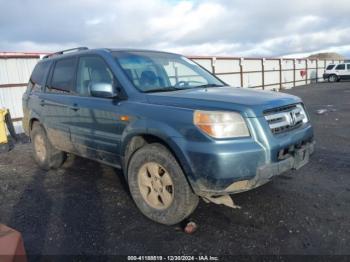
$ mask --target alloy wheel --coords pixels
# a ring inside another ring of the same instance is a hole
[[[174,197],[174,185],[171,177],[168,172],[164,167],[157,163],[153,162],[148,162],[143,165],[140,169],[138,173],[138,183],[141,195],[147,204],[152,207],[160,210],[165,209],[169,207],[173,201]]]

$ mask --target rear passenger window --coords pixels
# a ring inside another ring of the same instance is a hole
[[[43,62],[39,62],[35,67],[33,71],[30,79],[30,83],[32,84],[34,90],[35,90],[39,91],[45,84],[46,76],[49,70],[51,63],[50,61],[45,61]]]
[[[347,70],[350,70],[350,64],[347,64]]]
[[[76,58],[68,58],[66,59],[58,60],[55,65],[52,77],[50,88],[53,89],[67,92],[71,92],[73,89],[75,72]]]
[[[345,70],[345,64],[339,64],[338,66],[337,64],[336,70]]]

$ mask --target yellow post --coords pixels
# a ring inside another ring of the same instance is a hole
[[[7,144],[8,141],[7,137],[6,128],[5,117],[8,112],[7,109],[0,109],[0,144]]]

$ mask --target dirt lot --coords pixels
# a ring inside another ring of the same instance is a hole
[[[42,172],[33,161],[30,144],[17,144],[15,149],[8,153],[0,155],[0,221],[22,232],[26,249],[29,254],[135,254],[143,255],[168,254],[197,254],[212,255],[235,254],[350,254],[350,81],[333,84],[317,84],[287,91],[303,98],[308,108],[314,127],[317,144],[315,153],[310,164],[298,171],[284,174],[261,188],[234,196],[236,203],[242,206],[242,210],[235,210],[222,206],[201,202],[191,218],[199,224],[199,230],[193,235],[188,235],[173,227],[159,225],[145,218],[136,208],[118,171],[106,166],[76,157],[70,156],[64,167],[56,171]],[[317,109],[328,109],[325,114],[316,114]]]

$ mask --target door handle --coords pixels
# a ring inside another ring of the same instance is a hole
[[[42,99],[40,101],[40,106],[44,106],[45,105],[45,101],[46,100]]]
[[[70,107],[70,109],[74,111],[78,111],[79,109],[78,105],[75,103],[74,102],[73,106]]]

